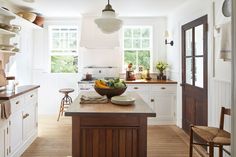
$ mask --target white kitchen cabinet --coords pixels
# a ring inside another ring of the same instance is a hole
[[[36,120],[36,115],[35,110],[36,104],[34,103],[26,105],[23,111],[23,117],[22,115],[23,121],[23,139],[24,141],[31,137],[31,136],[37,127]]]
[[[10,129],[9,126],[9,120],[0,120],[3,122],[0,122],[1,126],[0,124],[0,157],[8,157],[10,153],[11,149],[10,151],[10,137],[9,133]]]
[[[15,98],[11,100],[10,101],[12,106],[16,107],[15,108],[10,118],[11,124],[10,129],[11,127],[10,137],[11,135],[11,144],[10,142],[12,152],[10,156],[11,157],[17,157],[21,155],[34,140],[37,136],[38,119],[37,118],[38,113],[37,106],[37,90],[33,90]]]
[[[156,122],[158,124],[175,124],[175,105],[176,107],[175,100],[175,95],[173,94],[161,93],[153,92],[151,96],[154,101],[153,106],[154,106],[154,110],[156,113],[156,117],[152,119],[153,124],[154,123]]]
[[[143,99],[156,113],[156,117],[154,117],[148,118],[148,123],[152,125],[159,124],[165,124],[163,125],[172,124],[176,124],[176,119],[175,115],[176,109],[176,84],[127,84],[127,88],[126,92],[135,92],[140,95]]]
[[[0,157],[20,157],[21,155],[34,140],[37,136],[38,118],[37,119],[38,113],[37,106],[38,108],[37,99],[37,89],[34,90],[26,93],[16,97],[12,99],[10,99],[11,109],[12,107],[12,113],[8,120],[0,120]]]
[[[5,156],[5,131],[3,126],[1,124],[0,127],[0,156],[3,157]]]
[[[153,107],[150,103],[150,96],[148,90],[149,90],[149,86],[145,85],[141,84],[143,85],[135,84],[130,85],[130,83],[127,87],[126,93],[127,92],[134,92],[140,95],[143,100],[148,104],[149,104],[152,109]]]
[[[22,110],[17,110],[19,111],[14,112],[11,117],[10,119],[11,129],[11,133],[10,131],[11,136],[11,140],[10,142],[11,148],[11,152],[13,152],[17,151],[17,149],[21,146],[22,142],[22,128],[23,130],[22,121]]]

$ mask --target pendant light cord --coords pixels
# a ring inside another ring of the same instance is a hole
[[[111,4],[109,2],[111,1],[109,0],[108,0],[108,4]]]

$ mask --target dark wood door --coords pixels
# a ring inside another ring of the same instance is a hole
[[[189,133],[190,124],[201,125],[207,125],[208,118],[207,91],[207,52],[208,54],[207,45],[207,15],[206,15],[182,26],[182,85],[182,119],[182,126],[185,132]]]

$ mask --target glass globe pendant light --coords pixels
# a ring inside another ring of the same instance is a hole
[[[106,5],[105,9],[102,10],[102,16],[99,18],[95,19],[95,22],[100,30],[104,33],[109,34],[117,31],[121,28],[122,24],[122,20],[121,20],[117,18],[116,19],[116,14],[114,9],[112,9],[112,7],[109,2],[109,0],[108,0],[108,4]]]

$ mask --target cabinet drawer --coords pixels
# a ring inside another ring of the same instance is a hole
[[[25,102],[27,103],[36,102],[37,100],[37,90],[34,90],[30,92],[25,94]]]
[[[17,111],[23,107],[24,101],[24,96],[19,96],[10,100],[11,108],[12,113],[15,113],[13,112]]]
[[[127,91],[138,91],[136,92],[141,91],[148,91],[148,86],[146,85],[127,85]]]
[[[176,93],[176,87],[177,89],[176,85],[155,85],[151,87],[151,91],[160,92],[166,92],[171,93],[169,92],[173,93]]]

